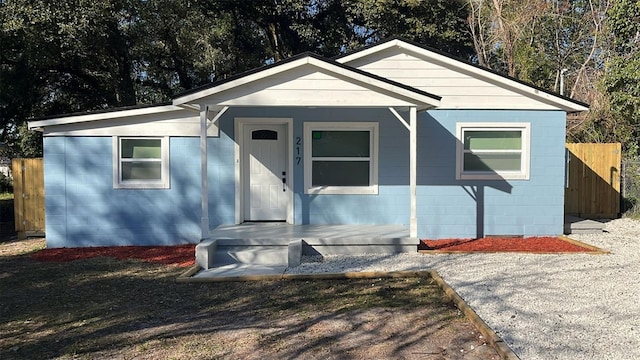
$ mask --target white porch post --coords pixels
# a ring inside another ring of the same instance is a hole
[[[207,146],[207,125],[208,106],[204,105],[200,105],[200,140],[201,162],[201,238],[203,240],[209,238],[209,226],[208,195],[208,166],[207,159],[208,161]]]
[[[417,237],[417,198],[416,200],[417,192],[417,111],[416,107],[410,107],[410,119],[409,123],[410,131],[410,203],[410,237]]]

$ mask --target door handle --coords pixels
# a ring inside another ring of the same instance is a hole
[[[286,172],[283,171],[282,174],[283,192],[287,191],[286,190]]]

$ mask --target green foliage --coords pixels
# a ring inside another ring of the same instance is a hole
[[[630,58],[626,56],[617,56],[610,60],[607,66],[607,70],[603,79],[604,90],[610,95],[610,102],[616,113],[628,118],[632,124],[640,124],[640,58],[636,57]],[[640,56],[640,50],[635,53]]]
[[[68,0],[52,2],[13,0],[0,2],[0,104],[0,140],[10,146],[12,156],[42,156],[40,136],[30,132],[24,127],[27,120],[49,115],[101,109],[109,107],[136,104],[136,97],[132,75],[132,61],[129,50],[130,38],[129,34],[130,26],[136,16],[135,1],[114,1],[104,0],[79,2]]]
[[[518,79],[534,84],[540,87],[552,90],[555,85],[555,81],[556,65],[551,56],[546,55],[540,51],[539,44],[522,44],[515,49],[516,73]]]
[[[7,193],[13,193],[13,183],[11,179],[7,176],[6,176],[2,173],[0,173],[0,194]]]
[[[129,26],[136,16],[135,1],[110,1],[106,0],[81,2],[67,0],[56,2],[30,2],[16,0],[5,2],[0,8],[4,21],[2,27],[4,38],[10,41],[9,51],[3,57],[2,62],[10,75],[15,75],[19,79],[28,79],[35,83],[38,92],[32,100],[36,106],[30,116],[39,116],[72,111],[83,111],[111,106],[134,105],[136,100],[131,75],[132,62],[129,53]]]
[[[0,3],[0,141],[11,145],[12,152],[21,156],[39,156],[41,145],[39,138],[21,127],[27,120],[47,116],[132,105],[167,101],[177,93],[306,51],[313,51],[326,56],[332,56],[389,36],[402,36],[466,58],[472,55],[471,41],[465,29],[466,9],[462,0],[389,0],[381,1],[347,0],[284,0],[280,1],[246,0],[241,1],[197,0],[187,2],[176,0],[136,0],[54,1],[7,0]]]
[[[602,50],[602,24],[606,9],[609,4],[609,0],[563,0],[553,1],[539,0],[521,1],[499,0],[488,1],[480,0],[468,0],[470,11],[469,21],[477,54],[478,62],[493,69],[552,91],[559,92],[561,73],[564,74],[566,94],[579,100],[590,101],[593,94],[593,79],[599,75],[599,70],[607,53]]]
[[[34,130],[29,130],[26,122],[24,122],[16,128],[12,128],[11,131],[5,131],[3,140],[6,145],[6,149],[1,152],[0,155],[10,158],[35,158],[43,156],[43,140],[42,133]]]
[[[612,116],[617,119],[619,124],[618,128],[607,128],[606,130],[614,132],[623,144],[626,154],[630,157],[638,155],[640,132],[640,1],[626,0],[619,0],[608,10],[607,25],[611,38],[611,50],[612,55],[606,63],[606,67],[600,85],[607,98]]]
[[[612,35],[612,46],[615,52],[619,54],[631,54],[638,51],[638,45],[640,41],[640,10],[640,1],[636,0],[617,0],[613,2],[611,7],[607,13],[607,25]]]
[[[30,158],[37,158],[43,156],[43,140],[42,133],[34,130],[29,130],[26,123],[23,124],[18,127],[18,135],[16,140],[17,150],[15,153],[17,156],[15,157]]]
[[[9,156],[42,157],[42,135],[26,130],[25,121],[34,118],[137,104],[164,102],[180,92],[306,51],[331,56],[367,45],[391,36],[399,36],[433,47],[464,59],[471,59],[546,89],[558,91],[561,70],[566,68],[567,94],[593,104],[591,114],[569,134],[573,141],[621,141],[627,154],[637,154],[640,125],[640,0],[515,1],[451,0],[245,0],[241,1],[197,0],[186,2],[178,0],[134,0],[56,1],[7,0],[0,3],[0,141],[9,145]]]
[[[13,191],[13,184],[11,179],[3,174],[4,173],[0,173],[0,193],[12,193]]]
[[[391,36],[401,36],[407,39],[436,48],[458,57],[468,59],[473,56],[472,40],[469,34],[467,20],[468,13],[465,1],[455,0],[451,1],[437,0],[426,1],[414,0],[381,0],[377,1],[363,0],[343,0],[342,5],[348,17],[353,19],[353,25],[365,43],[372,43]]]

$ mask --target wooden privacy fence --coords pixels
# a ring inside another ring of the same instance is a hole
[[[621,143],[570,143],[565,145],[567,150],[567,174],[565,194],[565,214],[588,218],[614,218],[620,215],[620,195]]]
[[[45,229],[45,210],[44,187],[44,179],[43,158],[35,158],[33,159],[13,159],[12,167],[14,194],[15,229],[20,239],[31,235],[43,236]]]

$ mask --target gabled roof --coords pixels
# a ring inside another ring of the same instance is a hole
[[[227,105],[246,106],[265,106],[273,103],[259,103],[260,99],[249,95],[282,86],[284,90],[292,90],[293,82],[307,80],[305,87],[280,94],[285,97],[290,95],[291,99],[278,99],[275,105],[290,105],[288,101],[300,106],[370,106],[361,98],[347,96],[323,101],[322,96],[328,96],[328,91],[351,90],[361,89],[387,98],[414,105],[424,109],[438,106],[440,97],[431,93],[354,68],[312,53],[307,52],[279,62],[252,70],[229,78],[179,94],[173,100],[173,104],[178,105],[198,103],[211,103],[221,106]],[[326,88],[326,83],[317,80],[313,74],[322,74],[326,77],[319,80],[332,80],[333,89]],[[387,106],[401,104],[381,103],[378,106]],[[303,97],[305,91],[309,93],[307,98]]]
[[[450,68],[463,73],[469,74],[476,78],[482,79],[502,87],[507,88],[530,97],[547,103],[551,103],[559,108],[569,112],[582,111],[588,110],[589,106],[588,104],[560,95],[537,86],[497,72],[493,70],[483,67],[465,60],[459,59],[441,51],[404,39],[398,37],[394,37],[346,54],[340,55],[334,58],[338,62],[345,64],[349,64],[353,62],[362,61],[363,59],[392,48],[397,48],[415,55],[427,60],[443,64]]]
[[[142,116],[147,115],[198,110],[197,103],[221,107],[226,106],[300,106],[361,107],[415,106],[421,109],[439,107],[445,99],[426,90],[384,77],[350,64],[365,63],[368,58],[395,49],[432,63],[443,64],[449,69],[484,81],[491,86],[499,87],[544,104],[549,108],[572,112],[588,110],[588,104],[566,97],[452,56],[438,50],[399,38],[390,38],[353,52],[330,59],[308,52],[265,66],[258,68],[178,94],[168,103],[117,108],[47,117],[28,122],[30,129],[40,129],[44,127]],[[281,91],[275,97],[273,91]]]

